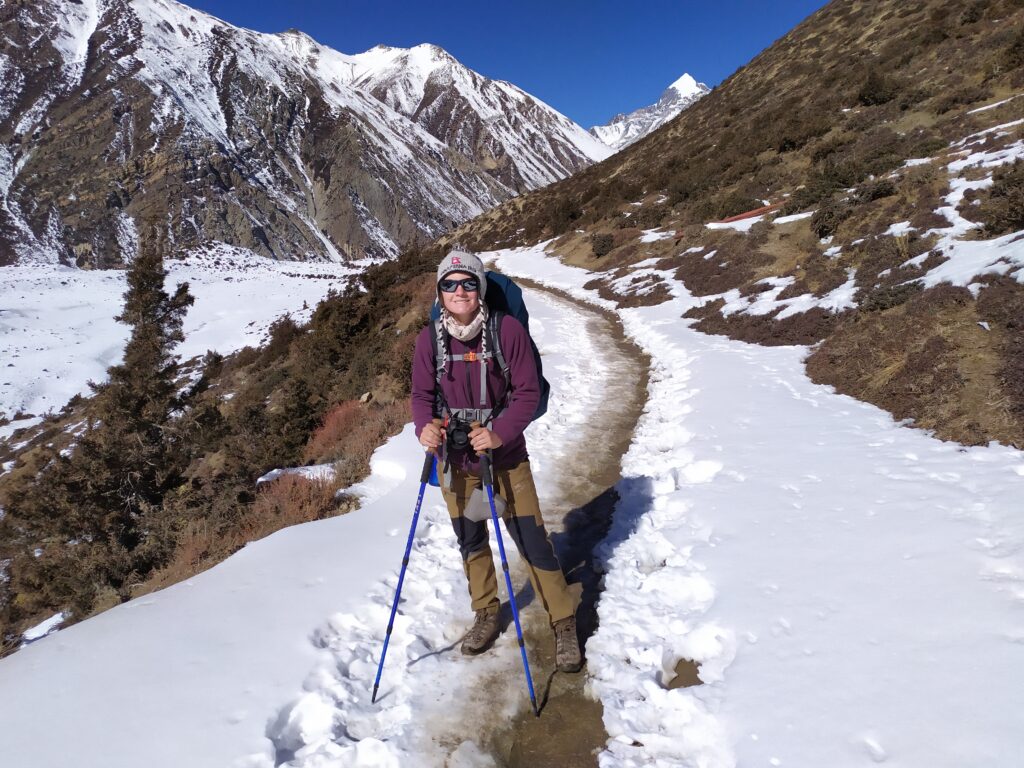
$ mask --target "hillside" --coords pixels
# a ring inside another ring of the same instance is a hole
[[[557,184],[505,203],[441,238],[483,250],[544,242],[569,262],[590,268],[605,292],[625,304],[656,303],[667,298],[657,271],[678,275],[705,303],[688,314],[701,330],[759,343],[815,345],[806,363],[813,379],[880,406],[943,437],[977,445],[993,440],[1024,446],[1024,374],[1020,327],[1024,326],[1024,246],[1019,242],[1024,178],[1022,118],[1024,114],[1024,7],[1014,0],[949,3],[876,1],[833,3],[814,14],[666,126],[609,159]],[[714,224],[771,205],[761,216]],[[656,271],[636,272],[639,262],[656,263]]]

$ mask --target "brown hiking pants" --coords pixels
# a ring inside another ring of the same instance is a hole
[[[545,529],[528,459],[509,469],[495,469],[495,494],[501,495],[508,504],[502,517],[505,527],[526,563],[533,588],[547,612],[551,623],[574,615],[579,599],[576,591],[568,586]],[[481,483],[480,478],[453,468],[451,475],[451,486],[441,488],[459,543],[474,611],[499,607],[496,572],[489,543],[487,521],[475,522],[462,516],[471,494]]]

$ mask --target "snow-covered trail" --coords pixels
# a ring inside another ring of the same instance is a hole
[[[606,583],[598,608],[600,627],[587,646],[590,691],[601,700],[610,741],[599,760],[603,766],[900,766],[1016,768],[1024,763],[1019,714],[1024,707],[1024,551],[1024,453],[1000,446],[965,448],[894,423],[887,413],[809,382],[802,369],[803,348],[764,348],[695,333],[680,316],[695,300],[665,272],[675,298],[659,306],[618,311],[627,333],[652,357],[648,402],[623,465],[615,521],[602,549]],[[207,573],[44,638],[0,663],[0,765],[175,768],[493,765],[465,712],[502,722],[527,705],[514,633],[506,632],[493,652],[469,661],[458,655],[458,641],[470,618],[454,536],[436,490],[425,505],[377,706],[369,696],[414,500],[422,456],[409,429],[376,452],[360,512],[288,529],[251,545]],[[532,292],[528,298],[556,399],[530,443],[543,502],[559,499],[559,461],[580,451],[581,426],[602,400],[610,366],[579,312]],[[592,275],[562,265],[538,248],[492,254],[504,273],[527,276],[601,305],[603,301],[581,287]],[[675,689],[669,684],[680,660],[699,662],[702,685]],[[478,677],[508,680],[504,690],[474,688]]]
[[[428,490],[377,704],[369,699],[418,485],[422,454],[409,428],[374,454],[372,476],[356,490],[364,495],[364,507],[350,515],[286,529],[247,547],[218,566],[183,583],[126,604],[43,639],[0,662],[1,765],[66,766],[70,755],[80,768],[191,767],[346,766],[490,765],[491,761],[474,741],[475,730],[453,716],[475,694],[482,710],[500,724],[527,703],[514,631],[504,635],[493,652],[469,661],[460,656],[457,644],[472,618],[453,532],[437,490]],[[531,429],[531,456],[542,502],[559,494],[558,462],[578,451],[579,428],[601,400],[610,367],[602,341],[586,334],[587,313],[533,291],[528,296],[532,330],[545,357],[545,371],[554,388],[549,414]],[[510,684],[498,693],[474,691],[474,675],[504,677]],[[466,734],[460,741],[436,742],[433,733]]]
[[[1024,733],[1020,728],[1024,666],[1024,453],[1004,447],[965,448],[894,423],[887,413],[809,382],[802,368],[803,348],[759,348],[690,330],[680,316],[695,300],[665,272],[676,298],[657,307],[620,310],[627,331],[653,358],[649,403],[623,467],[622,500],[604,550],[607,573],[599,610],[600,628],[587,647],[592,691],[602,699],[610,742],[600,761],[603,766],[863,766],[886,762],[905,766],[1024,765]],[[512,276],[524,275],[601,303],[581,287],[591,275],[562,265],[536,248],[496,253],[498,267]],[[670,690],[668,685],[680,659],[699,661],[703,686]]]
[[[389,577],[372,592],[370,604],[330,617],[317,636],[326,651],[303,685],[305,693],[282,709],[270,732],[276,748],[276,760],[298,768],[330,766],[444,766],[497,765],[489,754],[492,736],[529,705],[514,627],[509,626],[490,652],[478,657],[464,658],[457,647],[472,618],[463,573],[447,513],[435,491],[433,504],[425,509],[403,589],[402,612],[391,641],[377,705],[368,705],[367,679],[372,680],[397,574]],[[546,519],[556,526],[569,508],[563,503],[565,474],[572,468],[566,461],[583,454],[593,435],[586,428],[607,404],[609,380],[623,375],[621,355],[590,330],[590,313],[549,294],[527,290],[532,332],[544,357],[545,374],[553,384],[549,414],[528,429],[531,462]],[[525,626],[547,622],[541,607],[533,601],[518,555],[506,534],[505,542]],[[530,649],[532,670],[538,684],[549,671],[538,665],[537,649]],[[271,765],[254,756],[252,766]],[[372,621],[365,620],[368,609],[376,612]]]

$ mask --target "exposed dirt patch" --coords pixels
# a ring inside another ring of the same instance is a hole
[[[723,335],[743,341],[771,346],[813,344],[827,337],[839,323],[841,317],[818,307],[781,319],[775,319],[778,312],[764,315],[755,315],[734,313],[724,317],[720,311],[723,301],[718,300],[690,310],[684,316],[699,319],[694,328],[708,334]]]

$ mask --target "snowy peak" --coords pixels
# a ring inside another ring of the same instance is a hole
[[[683,75],[665,89],[655,104],[642,108],[630,113],[616,115],[607,125],[591,127],[590,133],[615,151],[620,150],[647,135],[671,120],[711,90],[687,73]]]
[[[660,101],[666,97],[670,91],[675,91],[678,98],[685,99],[689,98],[691,99],[698,98],[703,95],[709,90],[706,85],[699,83],[689,73],[684,73],[681,77],[671,84],[662,95]]]
[[[518,192],[554,182],[610,155],[608,149],[564,115],[510,83],[489,79],[463,65],[447,51],[433,44],[421,44],[409,49],[378,46],[361,54],[344,57],[350,85],[377,98],[427,130],[431,135],[491,170],[498,179]]]

